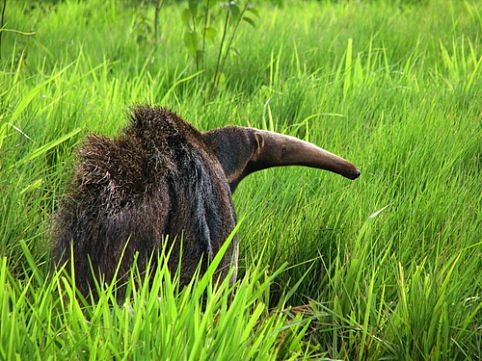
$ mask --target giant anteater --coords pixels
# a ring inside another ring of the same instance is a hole
[[[184,242],[175,241],[169,263],[170,271],[176,270],[181,258],[181,284],[190,281],[201,259],[205,260],[201,268],[215,255],[237,223],[231,195],[240,181],[250,173],[273,166],[300,165],[330,170],[351,179],[357,178],[360,174],[357,168],[349,162],[314,145],[292,137],[258,129],[230,126],[201,133],[174,113],[164,108],[137,107],[133,110],[131,122],[116,140],[94,135],[88,137],[79,152],[79,161],[69,191],[61,202],[55,220],[53,257],[57,265],[69,262],[73,250],[73,267],[78,288],[85,296],[93,286],[92,272],[107,282],[111,281],[118,265],[120,278],[128,273],[135,255],[141,271],[145,271],[146,265],[153,252],[162,248],[167,236],[169,240],[181,237]],[[220,277],[225,277],[230,265],[237,269],[237,244],[236,239],[228,249],[220,266]]]

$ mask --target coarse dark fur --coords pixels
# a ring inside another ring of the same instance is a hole
[[[153,251],[161,249],[168,234],[170,245],[177,236],[169,262],[171,272],[177,269],[181,246],[179,238],[183,239],[181,283],[189,283],[201,259],[208,261],[214,256],[233,229],[236,221],[228,182],[221,165],[214,153],[203,139],[202,134],[169,110],[161,108],[138,107],[133,112],[131,123],[116,140],[93,135],[88,137],[79,152],[79,162],[68,194],[62,202],[57,215],[54,228],[55,243],[52,255],[57,265],[68,263],[73,249],[75,277],[78,289],[86,296],[93,287],[93,279],[91,269],[106,282],[111,281],[123,253],[118,274],[121,278],[128,273],[135,255],[138,251],[138,267],[143,271]],[[221,264],[221,272],[226,273],[232,258],[235,245],[231,244]]]

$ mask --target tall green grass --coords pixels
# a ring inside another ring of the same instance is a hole
[[[182,360],[241,359],[245,360],[274,359],[283,351],[283,359],[306,359],[314,351],[301,344],[310,320],[289,314],[281,303],[278,311],[268,310],[269,288],[277,273],[267,276],[258,263],[236,287],[229,286],[229,279],[213,286],[212,277],[224,251],[219,253],[203,277],[197,277],[186,287],[179,289],[179,273],[171,276],[166,262],[161,262],[139,283],[135,267],[125,290],[125,303],[119,304],[114,284],[106,286],[99,284],[98,292],[99,296],[95,301],[86,300],[76,293],[69,270],[59,271],[48,277],[38,270],[27,249],[25,253],[31,266],[29,278],[23,281],[16,280],[9,271],[6,258],[2,258],[0,265],[0,277],[4,290],[0,295],[1,314],[0,337],[0,357],[5,360],[16,359],[101,359],[169,359]]]
[[[164,6],[161,15],[161,45],[154,46],[151,25],[154,8],[93,0],[81,2],[8,2],[7,28],[36,33],[32,35],[4,32],[0,78],[0,276],[0,359],[146,359],[256,359],[323,358],[358,360],[393,359],[416,360],[481,359],[482,341],[481,145],[480,136],[482,113],[481,3],[474,1],[436,0],[421,2],[378,1],[366,2],[285,2],[283,7],[259,3],[260,18],[256,29],[241,27],[237,45],[241,56],[229,58],[225,68],[226,79],[213,97],[207,97],[216,54],[207,53],[207,68],[197,74],[182,44],[181,5]],[[362,176],[354,183],[333,174],[305,168],[271,169],[252,175],[239,186],[234,197],[240,224],[241,274],[230,306],[227,301],[231,292],[229,284],[205,293],[208,301],[199,298],[198,282],[181,292],[164,269],[155,270],[151,289],[146,284],[123,305],[112,303],[113,291],[106,288],[97,304],[84,304],[68,293],[69,280],[49,269],[50,222],[75,161],[75,149],[89,131],[113,136],[126,122],[128,107],[142,102],[169,106],[202,130],[229,124],[259,127],[302,137],[351,160],[361,168]]]

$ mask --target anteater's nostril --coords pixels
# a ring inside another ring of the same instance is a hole
[[[355,179],[359,177],[360,175],[361,174],[359,169],[357,168],[355,168],[353,172],[352,179]]]

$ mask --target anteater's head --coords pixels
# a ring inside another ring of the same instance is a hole
[[[360,171],[353,164],[338,156],[305,141],[289,136],[269,131],[233,126],[211,130],[203,134],[204,139],[217,156],[223,168],[232,191],[234,191],[239,182],[250,173],[267,168],[277,166],[299,165],[328,170],[353,180],[360,176]]]

